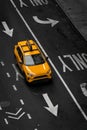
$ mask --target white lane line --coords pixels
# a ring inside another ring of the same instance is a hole
[[[8,121],[5,117],[4,120],[5,122],[8,126]]]
[[[52,62],[50,58],[48,58],[49,61],[51,65],[55,71],[58,77],[59,77],[63,84],[66,89],[71,97],[78,108],[85,119],[86,121],[87,119],[87,115],[85,113],[76,99],[73,94],[64,80],[55,66]],[[10,0],[11,3],[14,7],[14,9],[15,7],[18,14],[22,20],[29,31],[34,38],[37,43],[42,50],[46,56],[48,56],[44,49],[43,48],[35,35],[28,24],[27,23],[26,21],[18,9],[13,1],[14,0]]]
[[[15,92],[16,90],[17,92],[17,87],[14,85],[12,85],[12,86]]]
[[[24,103],[23,99],[20,99],[21,104],[24,105]]]
[[[31,115],[29,113],[28,115],[27,113],[28,119],[32,119]]]
[[[11,75],[7,72],[6,74],[9,79],[11,76]]]
[[[18,14],[22,20],[29,31],[36,41],[41,49],[42,49],[45,55],[48,56],[44,49],[43,48],[40,43],[31,29],[22,15],[18,9],[13,1],[14,0],[10,0],[11,3],[16,10]]]
[[[0,110],[2,110],[2,107],[0,105]]]
[[[4,62],[2,61],[0,62],[2,66],[5,66]]]

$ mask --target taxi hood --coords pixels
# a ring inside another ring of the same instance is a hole
[[[41,75],[47,73],[50,69],[49,65],[47,63],[43,63],[45,64],[41,64],[32,66],[26,66],[27,72],[31,73],[35,75]]]

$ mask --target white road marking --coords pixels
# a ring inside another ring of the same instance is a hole
[[[69,66],[68,67],[59,55],[58,57],[61,62],[63,66],[63,72],[66,72],[66,69],[70,70],[68,71],[73,71]]]
[[[21,0],[19,0],[20,4],[20,7],[26,6],[27,7],[29,6],[26,4]]]
[[[24,111],[19,117],[8,116],[8,118],[19,120],[25,113]]]
[[[12,85],[12,86],[15,92],[16,90],[17,92],[17,89],[15,85]]]
[[[48,18],[46,19],[48,20],[44,20],[44,21],[39,19],[37,16],[33,16],[34,21],[40,24],[50,24],[52,28],[53,27],[58,23],[59,23],[59,21]]]
[[[11,77],[8,71],[6,74],[9,79]]]
[[[8,126],[8,121],[5,117],[4,120],[5,122]]]
[[[48,106],[49,107],[43,107],[46,109],[50,112],[55,116],[57,116],[58,109],[58,105],[54,106],[51,101],[50,98],[49,98],[47,93],[46,93],[42,95]]]
[[[4,62],[2,61],[0,62],[2,66],[5,66]]]
[[[9,29],[9,28],[6,22],[4,21],[2,21],[2,24],[5,30],[2,31],[11,37],[13,36],[13,29]]]
[[[20,99],[21,104],[24,105],[24,103],[23,99]]]
[[[51,65],[54,69],[57,75],[60,79],[66,89],[71,97],[78,108],[85,119],[86,121],[87,119],[87,115],[85,113],[76,99],[73,94],[64,80],[55,66],[52,62],[50,58],[48,58],[49,61]],[[13,1],[14,0],[10,0],[10,1],[14,7],[15,8],[16,6],[16,10],[18,14],[23,21],[25,25],[31,34],[32,35],[39,46],[43,51],[46,56],[48,56],[44,49],[43,48],[35,35],[28,24],[27,23],[26,21],[18,9]]]
[[[80,87],[84,96],[87,97],[87,83],[84,83],[80,84]]]
[[[5,113],[9,115],[8,118],[19,120],[25,113],[26,112],[22,112],[22,114],[21,114],[17,117],[16,117],[20,112],[22,109],[21,107],[16,113],[7,112]]]
[[[21,107],[16,113],[6,112],[6,114],[13,115],[15,116],[19,114],[19,113],[22,109]]]
[[[31,119],[32,119],[31,115],[29,114],[27,114],[28,118]]]
[[[14,69],[16,73],[16,81],[20,80],[19,79],[19,75],[22,79],[24,79],[23,75],[20,73],[18,71],[15,65],[13,63],[12,66]]]
[[[2,107],[0,105],[0,110],[2,110]]]

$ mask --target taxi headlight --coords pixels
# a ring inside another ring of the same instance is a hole
[[[28,76],[31,77],[35,75],[31,73],[27,73]]]
[[[34,75],[31,73],[29,73],[29,76],[32,77]]]
[[[48,69],[47,74],[50,74],[51,72],[51,70],[49,70]]]

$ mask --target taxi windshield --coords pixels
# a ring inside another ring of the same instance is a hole
[[[36,65],[41,64],[43,64],[45,62],[41,54],[37,54],[33,55],[28,55],[24,56],[24,64],[28,66]]]

